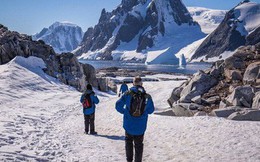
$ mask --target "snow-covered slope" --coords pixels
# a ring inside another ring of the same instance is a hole
[[[197,22],[198,22],[201,28],[201,29],[205,34],[209,34],[214,31],[223,20],[225,15],[227,11],[223,10],[217,10],[200,7],[190,7],[186,8],[188,9],[193,19]],[[190,61],[195,52],[206,38],[207,36],[204,37],[204,38],[197,40],[190,44],[189,44],[177,52],[176,57],[180,58],[183,54],[187,60]]]
[[[46,44],[50,45],[54,48],[55,52],[59,53],[66,52],[70,52],[76,48],[81,42],[84,34],[81,28],[78,26],[74,24],[67,22],[56,22],[53,24],[48,28],[44,28],[41,32],[34,35],[33,34],[33,39],[36,40],[43,40]]]
[[[234,23],[230,25],[237,25],[236,29],[242,34],[240,35],[246,36],[250,34],[252,32],[257,28],[260,27],[260,4],[251,2],[252,3],[245,3],[241,5],[238,5],[234,10],[235,18],[234,16],[233,22]],[[238,22],[237,24],[233,24],[237,22],[235,21],[239,21]]]
[[[203,32],[207,34],[209,34],[214,31],[223,20],[227,11],[225,10],[218,10],[206,8],[200,7],[187,7],[193,19],[194,20],[199,23]]]
[[[17,57],[13,61],[4,65],[0,65],[0,130],[0,161],[7,161],[94,161],[98,162],[111,161],[120,162],[125,161],[124,136],[124,131],[122,127],[122,115],[117,112],[114,107],[116,101],[119,97],[96,91],[101,103],[97,105],[95,122],[98,135],[94,136],[83,134],[84,128],[82,110],[79,100],[81,94],[68,86],[61,84],[54,79],[46,75],[41,69],[45,66],[42,60],[34,57],[27,58]],[[147,132],[144,139],[144,149],[143,162],[167,161],[169,162],[176,161],[260,161],[259,146],[260,123],[244,121],[240,122],[211,117],[174,117],[153,115],[149,117]],[[171,93],[173,86],[179,86],[183,81],[162,81],[160,82],[145,82],[144,85],[148,93],[152,96],[157,110],[167,108],[167,104],[165,100]]]
[[[129,61],[145,61],[149,64],[178,64],[178,59],[175,55],[179,50],[195,41],[205,37],[205,35],[201,30],[199,25],[195,22],[193,20],[186,8],[180,0],[166,0],[162,1],[158,0],[144,0],[140,1],[134,0],[124,0],[119,7],[111,12],[102,11],[99,23],[93,28],[89,28],[84,37],[81,45],[73,52],[80,57],[78,58],[85,59],[126,60]]]
[[[205,61],[220,59],[224,56],[227,56],[227,53],[231,54],[239,47],[246,44],[252,44],[248,41],[253,39],[252,38],[248,39],[248,37],[251,33],[253,36],[260,37],[253,33],[260,27],[260,5],[259,3],[243,1],[238,5],[229,11],[227,13],[224,19],[217,29],[208,36],[199,47],[196,51],[194,55],[192,56],[192,60]],[[257,40],[259,39],[254,39]],[[253,42],[256,43],[258,42]]]

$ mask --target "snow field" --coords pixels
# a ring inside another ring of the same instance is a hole
[[[122,115],[115,111],[114,105],[118,98],[118,96],[96,91],[101,103],[97,105],[95,125],[98,135],[94,136],[84,134],[84,122],[81,105],[79,99],[81,94],[72,88],[59,83],[53,78],[47,76],[36,66],[25,67],[21,66],[21,62],[16,60],[8,64],[0,66],[0,130],[0,161],[65,161],[104,162],[116,161],[120,162],[125,161],[124,132],[122,125]],[[145,136],[143,161],[148,162],[169,161],[167,162],[178,161],[260,161],[260,142],[259,138],[260,128],[260,122],[243,122],[231,121],[221,118],[207,117],[174,117],[155,115],[150,115],[148,122],[148,127]],[[147,91],[153,98],[157,110],[169,108],[166,102],[174,86],[179,86],[182,82],[170,81],[161,81],[159,82],[145,82],[144,86]],[[26,60],[32,62],[37,61],[37,58],[30,58]]]

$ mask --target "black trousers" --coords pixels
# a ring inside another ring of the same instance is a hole
[[[133,144],[134,142],[135,154],[135,162],[140,162],[142,161],[143,149],[143,143],[144,135],[131,135],[126,132],[125,135],[125,142],[126,156],[127,162],[132,162],[133,160]]]
[[[86,134],[87,133],[89,132],[89,126],[90,128],[90,132],[93,132],[95,131],[95,127],[94,123],[95,117],[95,113],[88,115],[84,115],[85,130]]]

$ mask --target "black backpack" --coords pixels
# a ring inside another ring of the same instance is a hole
[[[83,104],[83,108],[86,108],[87,109],[92,107],[92,102],[91,97],[90,97],[92,93],[88,94],[85,94],[83,103],[81,104]]]
[[[131,115],[135,117],[139,117],[142,116],[145,110],[145,109],[147,102],[147,94],[139,91],[137,92],[130,91],[128,93],[131,95],[131,99],[130,110],[129,110]]]

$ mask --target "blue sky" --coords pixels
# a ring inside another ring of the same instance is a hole
[[[0,24],[7,26],[11,30],[17,31],[21,33],[30,34],[34,34],[41,31],[45,27],[49,26],[56,21],[67,21],[72,22],[80,26],[85,32],[88,27],[93,26],[97,23],[101,12],[102,8],[106,8],[107,11],[112,11],[119,3],[120,5],[121,0],[1,0],[0,11]],[[196,6],[212,8],[217,9],[224,9],[228,10],[230,9],[240,2],[240,0],[182,0],[186,6]],[[260,3],[260,0],[254,0],[254,2]]]

